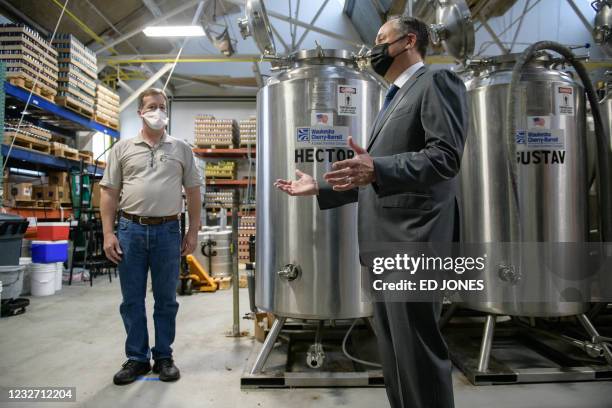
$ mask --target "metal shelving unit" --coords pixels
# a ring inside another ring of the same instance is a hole
[[[36,94],[32,94],[28,108],[29,115],[26,117],[30,121],[34,118],[44,123],[44,126],[59,133],[65,133],[66,130],[79,131],[94,131],[101,132],[114,138],[119,138],[119,132],[78,114],[70,110],[56,104]],[[6,100],[5,105],[8,110],[12,105],[22,110],[31,94],[28,90],[15,86],[5,81],[4,88],[6,95]]]
[[[32,150],[21,148],[17,146],[13,146],[9,160],[8,167],[15,167],[24,168],[32,170],[38,170],[42,168],[51,168],[55,170],[61,170],[68,171],[79,168],[80,162],[43,153],[40,153]],[[99,167],[96,170],[95,165],[87,165],[87,171],[93,175],[95,169],[95,176],[101,177],[104,170]],[[2,144],[1,149],[2,156],[6,157],[9,149],[8,145]]]

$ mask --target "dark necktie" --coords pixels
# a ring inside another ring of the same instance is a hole
[[[389,88],[385,96],[385,98],[382,110],[384,112],[387,108],[400,88],[394,84],[392,84]]]

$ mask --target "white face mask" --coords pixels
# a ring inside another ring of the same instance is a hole
[[[147,112],[141,115],[149,127],[155,130],[160,130],[164,128],[168,123],[167,113],[159,109]]]

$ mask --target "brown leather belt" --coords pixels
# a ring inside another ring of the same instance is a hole
[[[168,222],[175,221],[179,220],[180,214],[170,216],[158,217],[152,217],[140,216],[126,213],[122,211],[121,216],[129,220],[137,223],[141,225],[157,225],[162,224]]]

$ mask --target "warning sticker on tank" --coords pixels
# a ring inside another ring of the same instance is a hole
[[[357,109],[357,98],[358,94],[357,87],[344,85],[338,85],[337,92],[337,107],[338,115],[345,116],[355,116],[358,114]]]
[[[574,88],[567,86],[557,86],[556,95],[557,115],[575,115],[574,98]]]
[[[348,135],[348,127],[342,126],[333,127],[331,126],[313,126],[309,127],[296,127],[296,144],[302,146],[324,146],[343,147],[347,145]]]
[[[565,149],[565,137],[563,130],[559,129],[541,129],[534,128],[534,129],[516,131],[516,145],[517,151],[534,150],[556,150]]]

